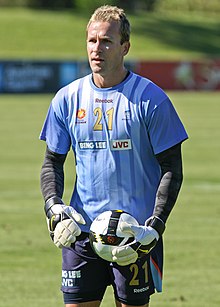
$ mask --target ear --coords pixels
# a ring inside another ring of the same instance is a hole
[[[124,42],[122,46],[123,46],[123,54],[124,56],[127,55],[128,51],[129,52],[130,47],[130,43],[131,42],[128,41]]]

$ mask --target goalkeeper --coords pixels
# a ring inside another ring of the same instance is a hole
[[[168,217],[176,201],[182,182],[182,168],[181,145],[187,138],[187,134],[170,100],[163,90],[149,80],[128,70],[124,64],[124,57],[128,54],[130,47],[130,24],[123,10],[119,8],[107,5],[98,8],[91,17],[87,26],[87,51],[91,74],[74,81],[58,91],[51,103],[39,139],[46,141],[46,151],[41,173],[41,188],[45,203],[45,209],[50,235],[55,245],[62,249],[62,290],[65,305],[69,307],[96,307],[100,305],[107,286],[112,284],[117,307],[141,306],[148,307],[153,292],[162,290],[163,249],[162,237]],[[140,225],[135,227],[128,224],[122,224],[123,231],[132,234],[139,243],[139,250],[131,247],[115,247],[112,253],[112,262],[108,262],[98,257],[91,248],[88,236],[90,225],[97,215],[105,211],[115,209],[124,210],[136,218]],[[64,188],[64,164],[70,147],[74,153],[76,164],[76,179],[69,207],[62,200]]]

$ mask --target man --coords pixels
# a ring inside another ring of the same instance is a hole
[[[163,258],[162,236],[167,219],[176,201],[182,182],[181,144],[187,137],[185,130],[169,99],[164,92],[149,80],[126,70],[123,60],[130,48],[130,26],[123,9],[110,6],[102,6],[95,11],[87,25],[87,51],[92,74],[73,82],[60,90],[52,101],[41,134],[40,138],[46,141],[47,147],[41,174],[41,186],[50,233],[55,245],[62,248],[62,288],[65,304],[69,307],[95,307],[99,306],[108,285],[113,285],[117,307],[142,306],[149,306],[150,295],[161,290]],[[115,248],[112,253],[112,262],[103,261],[92,250],[87,237],[91,223],[102,211],[120,209],[129,213],[137,219],[140,225],[135,227],[124,223],[122,231],[132,234],[146,249],[142,257],[130,246]],[[69,207],[62,202],[64,184],[64,175],[63,166],[70,146],[74,152],[76,163],[76,181]],[[151,245],[151,252],[146,252]]]

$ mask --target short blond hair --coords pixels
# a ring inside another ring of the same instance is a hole
[[[87,25],[87,32],[89,27],[92,22],[100,21],[107,22],[113,21],[120,22],[120,23],[121,45],[125,42],[130,40],[130,24],[127,18],[123,9],[119,8],[116,6],[105,5],[96,9],[92,15]]]

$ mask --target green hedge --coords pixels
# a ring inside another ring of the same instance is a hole
[[[134,12],[140,10],[154,11],[158,9],[162,11],[195,11],[216,12],[220,12],[220,0],[210,0],[212,1],[204,0],[134,0],[71,0],[0,0],[0,7],[7,6],[24,6],[36,8],[49,8],[53,9],[64,8],[69,8],[76,9],[83,13],[89,13],[99,6],[105,4],[116,5],[123,8],[128,11]]]
[[[191,11],[195,11],[214,12],[220,12],[220,1],[218,0],[170,0],[160,0],[160,7],[159,5],[160,10],[165,11]]]
[[[156,7],[154,6],[160,1],[158,0],[120,0],[65,0],[0,0],[0,6],[24,6],[40,8],[50,8],[54,9],[59,8],[74,8],[79,10],[82,12],[88,12],[92,11],[99,6],[106,4],[119,6],[131,11],[137,10],[143,8],[148,10],[152,10]]]

